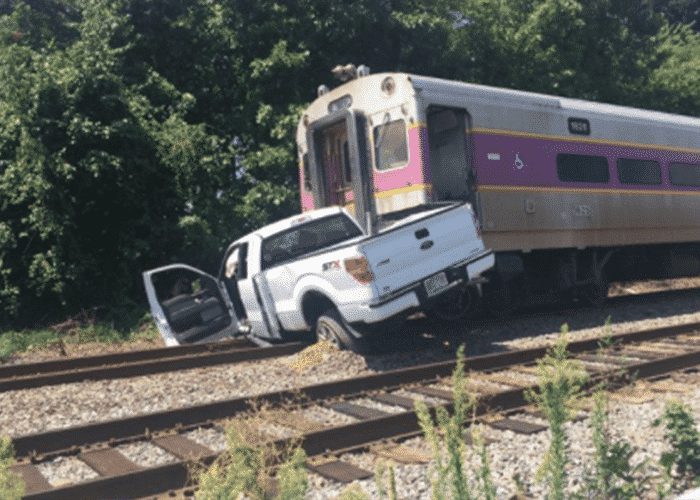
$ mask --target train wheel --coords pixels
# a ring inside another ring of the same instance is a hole
[[[513,287],[510,282],[506,282],[490,286],[484,290],[484,307],[490,316],[497,318],[502,318],[512,316],[517,308]]]
[[[454,288],[438,297],[430,309],[438,319],[445,322],[451,322],[463,320],[472,317],[478,312],[480,303],[480,297],[478,291],[474,286]]]
[[[609,288],[609,284],[605,275],[603,273],[595,280],[595,282],[584,287],[581,292],[581,298],[588,304],[594,307],[599,308],[603,306],[608,295]]]

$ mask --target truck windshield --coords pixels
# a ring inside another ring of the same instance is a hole
[[[351,221],[347,215],[341,213],[299,225],[265,239],[262,244],[262,269],[266,269],[281,263],[361,235],[361,230]]]

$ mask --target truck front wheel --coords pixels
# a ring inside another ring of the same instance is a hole
[[[357,336],[350,325],[348,325],[339,313],[334,307],[325,311],[318,319],[316,323],[316,333],[317,341],[327,341],[342,349],[347,349],[359,354],[365,354],[369,352],[369,346],[366,339]]]

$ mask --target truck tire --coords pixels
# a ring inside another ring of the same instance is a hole
[[[318,319],[315,327],[317,341],[326,341],[335,345],[339,348],[349,350],[359,354],[367,354],[370,350],[369,345],[366,339],[357,336],[351,326],[346,322],[335,308],[327,309]]]
[[[457,322],[473,318],[479,312],[481,299],[478,290],[474,287],[459,287],[448,291],[436,299],[431,308],[431,310],[435,317],[441,321],[447,323]]]

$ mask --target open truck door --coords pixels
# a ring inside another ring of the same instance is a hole
[[[239,334],[238,318],[226,289],[219,280],[210,275],[190,266],[182,264],[174,264],[143,272],[144,285],[153,318],[167,346],[214,341],[233,337]]]

